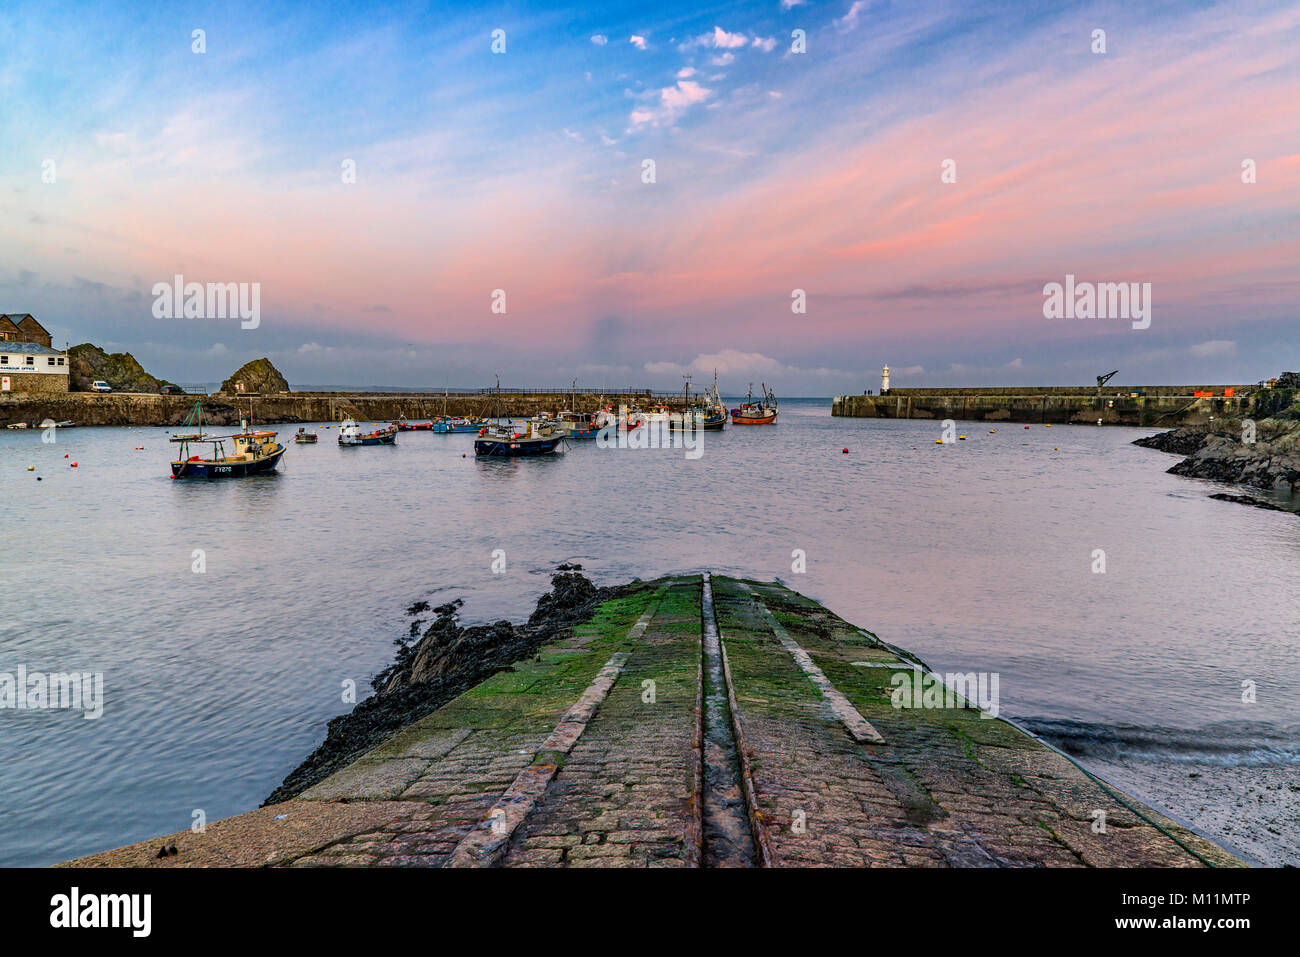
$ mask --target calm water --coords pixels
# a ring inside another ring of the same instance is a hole
[[[526,616],[560,561],[580,561],[599,584],[693,569],[782,580],[943,670],[998,671],[1002,714],[1029,721],[1129,788],[1265,861],[1300,863],[1298,630],[1300,519],[1207,499],[1216,486],[1163,473],[1175,459],[1127,444],[1143,432],[1120,428],[963,425],[967,441],[939,447],[937,422],[831,419],[828,400],[788,400],[778,426],[710,433],[698,461],[675,451],[600,450],[588,442],[549,460],[477,461],[468,435],[402,434],[395,449],[339,449],[329,429],[317,446],[290,446],[279,474],[240,482],[172,482],[163,429],[78,429],[42,445],[40,433],[0,432],[0,481],[7,546],[0,553],[0,670],[103,671],[106,705],[100,721],[65,712],[0,712],[0,864],[43,864],[188,827],[197,808],[210,820],[254,808],[322,738],[326,720],[345,711],[340,685],[351,678],[364,693],[405,629],[403,609],[416,598],[464,596],[466,621]],[[791,574],[792,550],[807,552],[807,573]],[[1257,703],[1241,703],[1242,680],[1257,682]],[[490,572],[494,549],[506,552],[506,573]],[[1106,552],[1106,574],[1091,572],[1098,547]],[[195,548],[205,551],[206,572],[192,572]]]

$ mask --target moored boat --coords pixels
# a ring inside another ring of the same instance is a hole
[[[703,406],[704,416],[702,426],[706,431],[720,431],[724,429],[728,420],[728,411],[720,396],[717,381],[717,374],[715,368],[713,384],[711,390],[706,391]]]
[[[433,422],[408,422],[403,415],[399,420],[391,423],[399,432],[422,431],[433,431]]]
[[[566,435],[550,421],[530,420],[521,427],[508,422],[503,425],[493,425],[482,428],[474,444],[475,454],[480,456],[524,457],[551,454],[562,448]]]
[[[215,438],[200,438],[192,436],[173,437],[172,441],[181,445],[181,457],[171,463],[172,478],[221,478],[242,477],[274,471],[286,449],[276,441],[277,433],[268,429],[254,432],[246,431],[230,436]],[[188,455],[191,445],[211,445],[211,454],[207,457],[200,455]],[[226,442],[231,442],[233,451],[227,453]]]
[[[302,444],[315,444],[318,440],[318,435],[313,432],[307,432],[304,427],[300,427],[294,437],[295,443]]]
[[[455,434],[476,433],[490,424],[486,420],[469,418],[457,416],[451,417],[439,417],[430,424],[430,431],[443,434]]]
[[[752,399],[752,382],[750,388],[746,402],[731,410],[732,425],[760,425],[773,424],[776,420],[778,413],[777,402],[773,393],[763,384],[763,399],[757,403]]]
[[[397,427],[391,426],[364,434],[354,419],[348,418],[341,423],[339,430],[338,443],[341,447],[364,446],[394,445],[398,431]]]
[[[557,416],[555,426],[569,439],[596,439],[602,426],[598,423],[598,416],[594,413],[577,413],[569,411],[560,411]]]

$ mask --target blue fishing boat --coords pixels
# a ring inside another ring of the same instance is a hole
[[[460,417],[440,417],[432,422],[429,430],[436,433],[453,434],[476,433],[490,424],[485,420],[479,420]]]
[[[475,441],[475,452],[477,456],[521,457],[552,454],[563,447],[565,436],[552,422],[530,421],[521,426],[509,424],[484,427]]]
[[[597,438],[602,427],[597,421],[598,416],[594,413],[577,413],[569,411],[562,411],[557,414],[556,423],[557,429],[565,434],[565,437],[572,439],[593,439]]]

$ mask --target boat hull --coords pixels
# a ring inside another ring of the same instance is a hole
[[[422,431],[436,431],[431,423],[394,423],[395,427],[401,432]]]
[[[777,412],[767,416],[748,416],[739,414],[737,410],[732,410],[732,425],[765,425],[774,424],[777,418]]]
[[[429,430],[436,433],[445,434],[461,434],[476,433],[480,431],[484,426],[480,424],[466,423],[468,424],[457,424],[433,423]]]
[[[344,447],[394,445],[396,438],[396,433],[387,433],[389,434],[371,435],[364,436],[354,439],[349,439],[345,440],[341,435],[339,438],[339,446]]]
[[[561,435],[549,438],[528,440],[524,439],[517,440],[505,439],[480,438],[475,441],[474,446],[476,455],[481,456],[508,457],[528,457],[555,453],[563,438]]]
[[[225,463],[208,460],[171,462],[173,478],[238,478],[273,472],[276,468],[285,451],[285,447],[279,447],[275,452],[264,458],[250,462],[236,463]]]

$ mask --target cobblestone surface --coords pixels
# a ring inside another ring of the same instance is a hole
[[[458,864],[533,867],[692,867],[701,865],[700,578],[666,578],[603,606],[590,624],[511,670],[500,672],[290,802],[211,823],[202,836],[183,832],[67,863],[79,866],[438,866]],[[914,662],[809,600],[778,585],[714,578],[712,588],[756,812],[774,866],[1162,866],[1239,865],[1228,853],[1088,775],[1032,736],[970,708],[894,708],[890,678]],[[155,850],[161,844],[176,844],[180,854],[158,859]],[[884,738],[876,744],[854,715]]]

